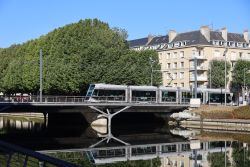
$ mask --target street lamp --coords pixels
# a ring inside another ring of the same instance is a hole
[[[243,71],[243,101],[247,100],[245,98],[246,82],[246,70],[249,68],[244,68]],[[247,72],[248,72],[248,71],[247,70]]]
[[[210,101],[211,93],[210,93],[212,86],[211,73],[212,69],[211,71],[212,66],[212,62],[211,60],[209,71],[209,83],[210,91],[207,93],[209,93],[208,96],[209,99],[208,100],[209,105],[210,105]]]
[[[42,102],[42,49],[40,49],[40,102]]]
[[[151,87],[153,84],[153,63],[156,61],[151,58],[153,57],[150,57],[149,60],[151,68]]]
[[[224,96],[225,103],[225,107],[227,105],[227,101],[225,100],[227,100],[226,95],[227,83],[226,79],[227,75],[227,68],[226,70],[227,67],[226,54],[228,52],[228,48],[226,48],[223,54],[224,58],[225,56],[225,62],[224,60],[225,64],[225,98]]]

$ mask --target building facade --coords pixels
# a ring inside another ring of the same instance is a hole
[[[208,74],[209,66],[209,62],[214,59],[222,59],[228,61],[231,65],[231,69],[234,67],[235,63],[238,59],[250,60],[250,52],[249,35],[248,30],[244,30],[243,34],[233,33],[229,33],[226,28],[224,28],[218,31],[213,31],[207,26],[201,26],[200,30],[188,32],[180,33],[179,34],[173,30],[169,31],[166,36],[155,36],[149,35],[148,37],[129,41],[129,45],[131,49],[139,51],[144,50],[150,49],[158,51],[159,61],[161,67],[163,82],[163,86],[182,87],[189,88],[194,87],[195,75],[194,60],[196,57],[197,63],[197,87],[209,87]],[[231,78],[231,74],[229,74],[229,78]]]

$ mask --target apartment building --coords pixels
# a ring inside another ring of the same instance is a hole
[[[129,41],[129,45],[131,49],[139,51],[144,50],[151,49],[157,51],[159,56],[159,61],[161,65],[161,69],[163,78],[163,86],[183,87],[187,88],[194,87],[194,83],[195,79],[194,74],[195,74],[194,67],[194,59],[197,58],[197,83],[198,87],[209,87],[208,74],[209,66],[209,62],[214,59],[221,59],[225,60],[225,56],[226,54],[226,59],[231,65],[232,69],[238,59],[250,60],[250,53],[249,34],[248,30],[244,30],[242,34],[228,32],[227,28],[223,28],[220,30],[215,31],[211,30],[208,26],[202,26],[199,30],[188,32],[178,33],[174,30],[170,30],[167,35],[163,36],[154,36],[150,35],[147,37],[133,40]],[[231,78],[231,73],[228,77]],[[226,52],[224,51],[228,48]]]

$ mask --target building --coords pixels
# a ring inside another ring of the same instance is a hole
[[[226,52],[226,60],[231,63],[231,67],[234,67],[235,62],[239,59],[243,59],[250,60],[250,53],[249,34],[248,30],[244,30],[243,34],[233,33],[228,32],[226,27],[216,31],[211,30],[208,26],[203,26],[198,30],[189,32],[179,33],[171,29],[166,36],[155,36],[149,35],[148,37],[129,41],[129,45],[131,49],[138,51],[150,49],[157,50],[159,57],[159,61],[161,65],[161,69],[163,78],[163,86],[183,87],[187,88],[194,87],[195,76],[194,65],[194,58],[198,59],[197,60],[197,87],[209,87],[209,82],[207,77],[209,68],[209,62],[214,59],[225,59],[224,54]],[[224,51],[228,48],[227,52]],[[231,73],[229,77],[231,79]]]

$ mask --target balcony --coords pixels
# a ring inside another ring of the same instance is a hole
[[[205,56],[203,55],[194,54],[192,55],[190,60],[195,60],[193,59],[197,58],[197,60],[207,60]]]
[[[197,76],[197,81],[208,81],[207,77],[205,76]],[[190,81],[192,82],[196,81],[195,80],[194,76],[190,76]]]
[[[205,66],[197,66],[197,71],[207,71],[209,69]],[[190,66],[189,72],[190,71],[194,71],[195,70],[194,66]]]

